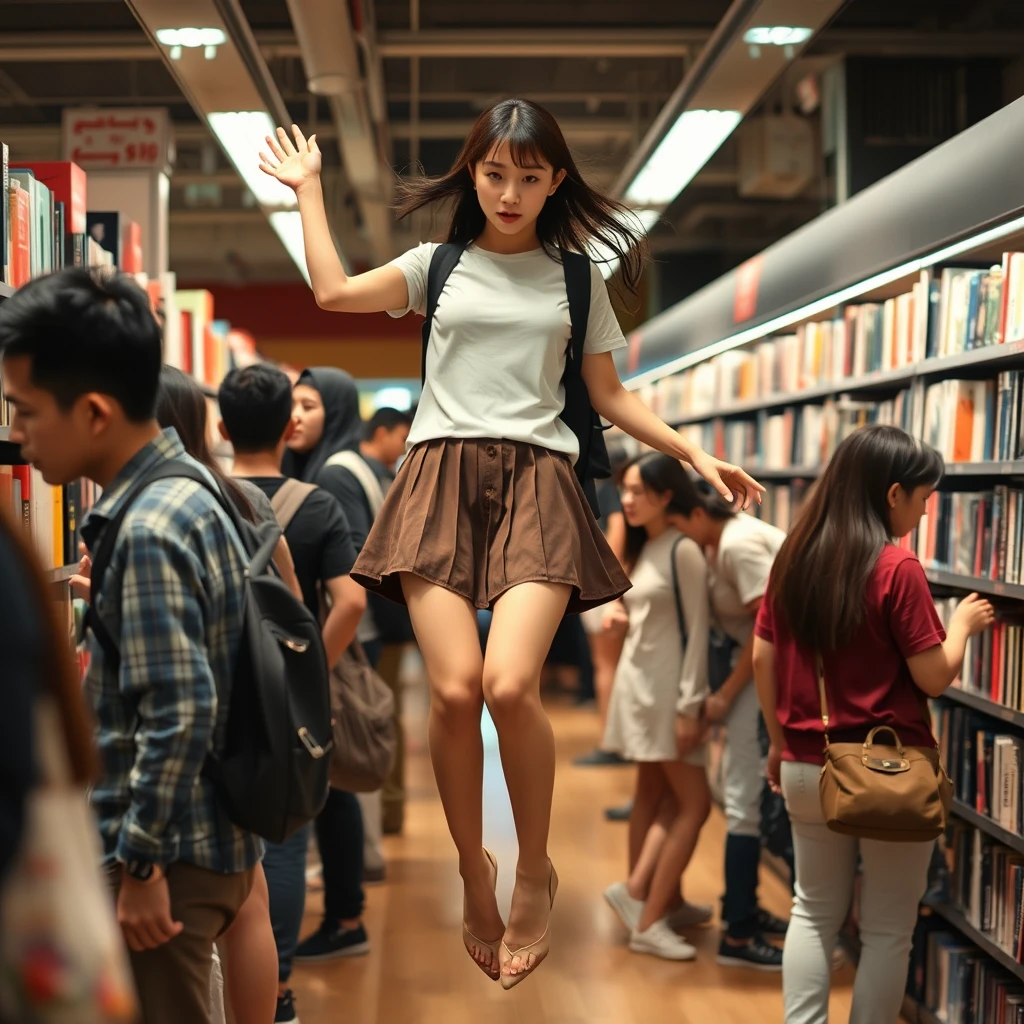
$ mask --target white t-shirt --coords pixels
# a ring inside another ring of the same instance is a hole
[[[444,286],[435,312],[427,354],[426,380],[409,437],[409,447],[431,439],[487,437],[520,441],[563,453],[575,461],[579,454],[576,436],[559,417],[564,405],[563,377],[571,328],[567,295],[561,263],[541,249],[514,255],[493,254],[470,244]],[[598,267],[592,265],[591,304],[584,353],[610,352],[626,345]],[[436,243],[425,243],[392,261],[405,275],[409,296],[408,308],[389,311],[400,318],[411,309],[425,315],[428,270]]]
[[[717,552],[708,552],[710,605],[715,621],[724,632],[740,645],[746,643],[753,631],[756,616],[747,610],[747,605],[765,594],[774,559],[786,536],[782,530],[747,513],[738,513],[726,522],[722,532]]]

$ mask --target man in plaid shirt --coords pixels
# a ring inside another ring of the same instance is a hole
[[[209,983],[214,939],[228,927],[247,896],[263,849],[259,839],[232,826],[202,773],[207,752],[223,743],[228,702],[216,698],[229,690],[241,634],[245,555],[233,526],[208,489],[186,479],[166,479],[149,485],[125,516],[95,608],[120,652],[120,668],[109,665],[95,641],[86,687],[94,708],[103,772],[91,796],[103,842],[104,861],[118,894],[118,916],[129,948],[146,1024],[177,1024],[210,1020]],[[154,415],[161,360],[161,335],[143,292],[127,278],[104,278],[77,268],[31,282],[0,306],[0,344],[4,390],[13,410],[11,438],[48,483],[59,486],[85,476],[101,485],[104,494],[82,524],[82,535],[91,550],[136,481],[165,459],[188,459],[174,430],[161,432]]]

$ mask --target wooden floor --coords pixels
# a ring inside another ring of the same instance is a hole
[[[552,953],[536,975],[508,993],[483,975],[462,949],[460,928],[462,893],[453,850],[437,795],[425,744],[425,694],[419,685],[408,690],[409,790],[405,835],[386,839],[388,882],[369,887],[366,920],[372,949],[366,957],[296,968],[292,980],[301,1024],[662,1024],[775,1024],[782,1021],[780,976],[715,965],[718,928],[697,929],[687,936],[699,949],[697,962],[677,964],[629,952],[623,928],[602,898],[603,888],[623,875],[626,852],[625,825],[605,823],[601,809],[629,798],[632,769],[574,769],[570,759],[593,746],[597,720],[594,711],[555,705],[550,708],[559,752],[550,850],[561,880],[554,912]],[[514,873],[515,835],[492,726],[485,717],[485,840],[500,859],[499,904],[506,912]],[[685,880],[688,899],[717,906],[722,889],[723,820],[717,809],[705,829]],[[788,890],[769,871],[762,871],[762,902],[775,913],[789,913]],[[847,968],[833,976],[832,1020],[847,1020],[853,970]],[[310,932],[319,922],[320,896],[309,894],[305,927]]]

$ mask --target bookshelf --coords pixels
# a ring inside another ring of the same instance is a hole
[[[990,836],[1019,853],[1024,854],[1024,837],[1011,832],[1001,826],[988,816],[980,814],[961,800],[953,799],[952,809],[955,815]]]
[[[1024,964],[1018,963],[987,936],[972,925],[960,911],[940,900],[925,896],[923,904],[950,924],[1018,980],[1024,982]]]
[[[942,694],[940,699],[952,701],[1009,724],[1024,728],[1024,712],[1019,711],[1005,705],[999,704],[982,695],[957,686],[951,686]]]
[[[1006,583],[1002,581],[953,573],[941,570],[926,568],[925,573],[929,582],[936,586],[965,591],[973,591],[987,595],[1024,601],[1024,585]]]
[[[14,287],[1,281],[0,282],[0,300],[10,297],[14,292]]]

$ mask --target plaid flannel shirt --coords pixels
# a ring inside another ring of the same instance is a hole
[[[99,821],[105,864],[138,860],[165,865],[179,860],[228,874],[253,867],[263,854],[259,838],[234,827],[220,807],[209,782],[201,774],[207,752],[223,743],[228,706],[216,694],[229,692],[243,621],[245,556],[237,534],[213,494],[192,480],[166,479],[148,486],[125,515],[95,607],[122,655],[119,672],[106,665],[103,651],[93,637],[90,642],[91,664],[85,683],[98,722],[97,739],[104,771],[91,796]],[[189,459],[175,431],[169,429],[138,453],[123,469],[82,523],[82,534],[90,550],[123,503],[133,483],[164,459]]]

